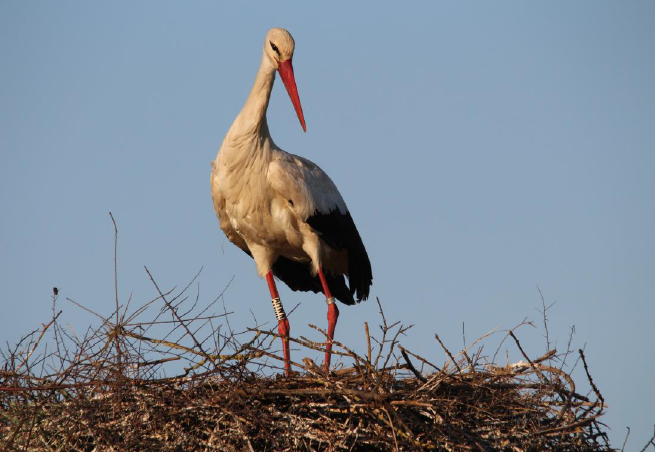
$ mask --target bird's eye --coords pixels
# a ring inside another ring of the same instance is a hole
[[[275,51],[278,55],[279,57],[280,55],[280,54],[279,50],[276,45],[269,41],[270,44],[273,51]]]

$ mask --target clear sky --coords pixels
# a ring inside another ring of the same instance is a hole
[[[64,299],[68,297],[106,315],[113,311],[113,227],[107,212],[112,211],[119,225],[119,298],[139,303],[153,299],[156,293],[143,268],[146,264],[162,287],[185,286],[203,265],[199,281],[201,298],[214,299],[234,277],[223,300],[237,325],[249,325],[252,310],[260,321],[274,320],[266,284],[257,277],[253,262],[224,238],[214,214],[209,189],[210,163],[251,88],[267,29],[274,26],[288,28],[297,41],[294,65],[308,130],[303,133],[280,81],[274,88],[268,115],[272,137],[281,148],[314,160],[332,177],[346,200],[370,254],[374,275],[373,297],[380,297],[388,318],[416,325],[404,341],[408,348],[443,363],[435,332],[454,350],[461,349],[463,321],[468,342],[497,326],[509,328],[526,318],[540,322],[538,285],[550,305],[550,336],[562,350],[575,324],[574,348],[585,346],[592,375],[610,407],[605,418],[615,447],[620,447],[628,425],[633,429],[628,449],[639,450],[650,436],[655,419],[655,85],[655,1],[496,2],[330,2],[328,7],[315,2],[115,1],[4,1],[0,3],[0,274],[3,313],[0,317],[0,340],[12,343],[50,318],[52,286],[60,287],[64,322],[82,331],[91,319]],[[280,287],[287,310],[301,302],[291,319],[292,334],[319,338],[306,324],[325,325],[325,303],[320,295],[296,293]],[[378,324],[377,306],[373,301],[342,309],[336,339],[363,348],[363,322]],[[543,330],[526,328],[519,335],[531,356],[545,352]],[[578,367],[575,376],[585,392],[585,377]]]

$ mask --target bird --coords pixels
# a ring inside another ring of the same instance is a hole
[[[307,129],[296,83],[292,62],[296,43],[287,29],[273,28],[266,33],[260,66],[245,104],[225,136],[211,169],[211,190],[214,208],[221,228],[228,240],[254,259],[259,276],[266,279],[278,325],[278,332],[282,340],[286,377],[291,375],[289,343],[290,325],[277,290],[276,279],[283,281],[292,291],[321,292],[326,296],[328,325],[324,367],[325,373],[329,371],[334,333],[339,313],[335,299],[347,305],[353,305],[368,298],[373,279],[370,259],[350,212],[335,184],[319,166],[307,159],[284,151],[275,144],[270,134],[266,114],[276,74],[280,75],[304,133]]]

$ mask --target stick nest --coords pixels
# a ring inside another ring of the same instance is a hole
[[[397,323],[389,326],[381,309],[382,324],[378,337],[372,337],[365,326],[366,350],[360,354],[335,341],[335,357],[342,365],[326,375],[310,357],[293,366],[298,371],[288,378],[280,375],[279,340],[273,332],[259,327],[235,334],[229,327],[226,314],[206,315],[210,306],[200,309],[197,301],[185,296],[188,286],[179,293],[163,292],[156,285],[159,296],[128,316],[129,306],[118,306],[116,312],[80,338],[58,324],[54,301],[52,320],[3,353],[4,369],[0,374],[0,450],[45,451],[283,451],[407,451],[418,450],[457,451],[612,451],[599,419],[605,406],[601,395],[589,377],[593,390],[586,395],[577,394],[573,378],[562,369],[565,356],[551,349],[541,357],[529,359],[513,331],[506,332],[503,341],[524,356],[521,362],[499,366],[482,353],[484,337],[454,356],[436,335],[435,345],[448,359],[440,367],[402,347],[400,339],[408,330]],[[325,345],[302,338],[291,338],[294,357],[316,355]],[[135,322],[135,318],[154,308],[156,315],[149,322]],[[173,369],[178,371],[173,377],[162,376]]]

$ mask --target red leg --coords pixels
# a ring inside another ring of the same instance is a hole
[[[278,291],[277,290],[272,272],[270,271],[266,274],[266,278],[272,299],[273,306],[278,322],[278,330],[283,342],[283,349],[285,364],[285,373],[288,378],[291,374],[290,353],[289,344],[290,325],[282,306]]]
[[[335,303],[335,300],[332,296],[330,291],[324,274],[322,268],[319,268],[319,277],[321,281],[324,293],[325,293],[328,305],[328,311],[327,315],[328,323],[328,340],[326,346],[326,350],[324,367],[324,371],[328,374],[330,365],[332,345],[336,325],[339,314],[339,311]]]

